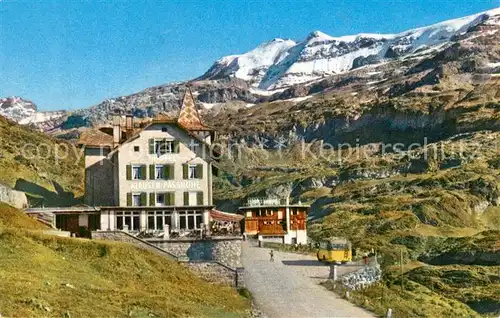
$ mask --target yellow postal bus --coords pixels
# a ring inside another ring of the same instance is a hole
[[[345,239],[333,238],[322,240],[318,245],[317,257],[319,261],[337,263],[346,263],[352,261],[352,252],[351,243]]]

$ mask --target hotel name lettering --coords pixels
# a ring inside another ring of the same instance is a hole
[[[172,180],[168,180],[160,183],[149,181],[141,181],[135,182],[131,184],[131,190],[154,190],[175,189],[201,189],[200,180],[178,180],[180,181]]]

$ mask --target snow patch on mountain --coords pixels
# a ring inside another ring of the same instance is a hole
[[[37,107],[33,102],[16,96],[12,96],[14,97],[0,98],[0,115],[5,117],[22,125],[27,125],[32,124],[40,129],[51,128],[49,123],[62,118],[67,114],[66,111],[60,111],[38,112]]]
[[[235,77],[247,81],[254,87],[263,90],[273,90],[319,79],[326,76],[348,72],[353,69],[394,59],[418,57],[425,53],[438,49],[442,49],[452,42],[455,36],[464,34],[473,27],[481,23],[497,24],[500,18],[500,7],[492,10],[461,18],[451,20],[394,34],[372,34],[366,33],[337,37],[333,37],[320,31],[312,31],[304,41],[296,42],[289,40],[276,39],[262,44],[246,54],[227,56],[220,59],[200,78],[205,79],[217,79],[227,77]]]
[[[261,44],[256,48],[249,52],[241,55],[233,55],[224,57],[215,62],[215,63],[200,79],[208,78],[213,79],[222,78],[228,76],[233,76],[248,81],[253,81],[257,82],[264,76],[266,71],[269,66],[280,62],[286,55],[288,49],[297,44],[293,41],[276,38],[271,41]]]
[[[67,114],[66,111],[56,111],[50,112],[36,112],[30,116],[22,119],[17,122],[22,125],[35,124],[35,126],[48,122],[59,119]]]
[[[36,105],[32,102],[28,100],[22,99],[21,97],[13,96],[14,97],[0,98],[0,115],[1,115],[9,119],[17,122],[24,119],[29,117],[36,113],[37,109]]]

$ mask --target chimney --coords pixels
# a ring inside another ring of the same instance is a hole
[[[126,116],[125,128],[126,132],[126,137],[127,139],[132,137],[133,133],[134,126],[133,119],[134,118],[132,114],[130,113],[129,112]]]
[[[117,147],[120,143],[121,139],[121,127],[120,129],[121,117],[120,115],[117,111],[113,116],[113,148]]]

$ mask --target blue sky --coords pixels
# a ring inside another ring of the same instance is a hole
[[[107,98],[130,94],[151,86],[190,79],[200,75],[217,59],[222,56],[246,52],[263,42],[278,37],[300,40],[313,30],[320,30],[333,36],[361,33],[394,33],[444,20],[473,14],[500,6],[500,0],[452,0],[444,1],[430,0],[412,1],[408,0],[310,1],[303,0],[273,1],[217,1],[213,0],[143,1],[18,1],[0,0],[0,96],[22,96],[36,103],[40,110],[71,109],[89,107]]]

